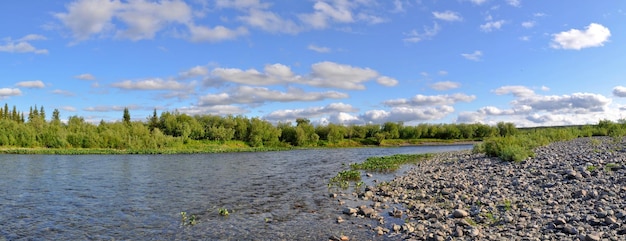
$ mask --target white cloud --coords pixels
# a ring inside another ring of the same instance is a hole
[[[238,104],[259,104],[267,102],[285,102],[308,101],[317,101],[327,99],[339,99],[348,98],[347,94],[334,91],[320,92],[306,92],[300,89],[294,88],[289,88],[286,93],[276,90],[271,90],[267,88],[260,87],[240,86],[231,92],[233,93],[208,94],[199,98],[199,106],[221,105]]]
[[[424,31],[421,33],[414,29],[410,32],[409,33],[405,33],[406,38],[402,39],[404,40],[402,41],[415,43],[423,40],[430,39],[438,34],[441,29],[439,25],[438,25],[435,21],[432,28],[428,26],[424,26]]]
[[[83,74],[82,74],[75,76],[73,77],[80,80],[93,80],[97,79],[91,74],[87,73]]]
[[[536,22],[534,21],[524,21],[526,22],[522,22],[521,25],[522,27],[527,28],[533,28],[535,26]]]
[[[471,2],[477,5],[480,5],[488,1],[486,0],[470,0]]]
[[[295,34],[301,31],[301,28],[297,24],[290,20],[283,19],[278,15],[272,12],[256,9],[252,9],[249,11],[249,15],[245,16],[238,17],[239,20],[245,22],[247,25],[264,30],[265,31],[275,33],[284,33]]]
[[[472,53],[465,53],[461,54],[461,56],[469,60],[476,61],[480,61],[483,55],[482,51],[479,51],[477,50]]]
[[[69,97],[74,96],[75,96],[75,93],[65,90],[56,89],[51,92],[54,94],[61,95]]]
[[[216,0],[214,5],[218,8],[233,8],[241,10],[251,9],[260,9],[269,7],[269,3],[263,3],[262,4],[260,0]]]
[[[331,48],[319,46],[311,44],[306,47],[310,50],[320,53],[327,53],[331,52]]]
[[[376,79],[376,82],[381,85],[390,87],[395,86],[398,84],[398,80],[394,79],[390,77],[385,76],[381,76]]]
[[[503,20],[499,20],[497,21],[490,21],[484,24],[480,25],[480,29],[485,32],[490,32],[494,30],[499,30],[506,22]]]
[[[531,96],[535,94],[533,90],[524,86],[502,86],[492,91],[496,94],[501,95],[512,94],[517,97],[526,97]]]
[[[602,46],[608,41],[611,34],[609,29],[599,24],[595,23],[591,23],[583,31],[576,29],[572,29],[568,31],[558,33],[552,35],[553,37],[551,47],[557,49],[570,49],[579,50],[585,48]]]
[[[327,88],[337,88],[353,90],[365,90],[364,82],[375,80],[380,84],[386,86],[394,86],[398,81],[386,76],[381,76],[374,70],[367,68],[360,68],[326,61],[313,64],[309,75],[303,76],[294,74],[289,67],[281,64],[266,65],[263,72],[253,69],[243,70],[235,68],[216,68],[211,71],[210,76],[204,80],[204,86],[215,86],[222,82],[230,82],[249,85],[270,85],[294,83]]]
[[[158,78],[154,78],[148,79],[143,80],[135,81],[128,80],[111,84],[112,87],[129,90],[182,90],[191,88],[194,84],[185,84],[177,81],[171,80],[165,80]]]
[[[193,42],[218,42],[228,40],[232,40],[242,36],[248,35],[248,30],[244,27],[239,27],[235,29],[230,29],[226,27],[222,26],[216,26],[212,28],[204,26],[199,26],[192,24],[188,25],[190,35],[189,39]]]
[[[47,49],[39,49],[35,47],[29,43],[30,41],[41,40],[47,40],[43,35],[30,34],[16,40],[9,38],[4,39],[4,44],[0,44],[0,52],[17,53],[26,53],[45,54],[49,53]]]
[[[127,25],[127,29],[118,31],[117,36],[133,40],[150,39],[154,38],[155,34],[162,29],[169,23],[175,23],[184,24],[191,21],[192,12],[190,7],[184,1],[171,1],[165,0],[157,2],[150,2],[143,0],[128,1],[117,13],[116,17]]]
[[[432,95],[428,96],[419,94],[415,96],[410,99],[403,99],[405,98],[384,101],[383,104],[387,106],[394,107],[404,107],[425,106],[448,105],[454,104],[458,102],[470,102],[474,100],[477,96],[458,93],[451,95]]]
[[[259,72],[258,70],[254,69],[243,70],[234,68],[216,68],[211,71],[212,78],[208,79],[208,81],[212,81],[216,79],[223,81],[227,81],[236,83],[252,85],[270,85],[288,83],[296,81],[299,76],[295,76],[289,67],[281,64],[274,64],[272,65],[266,65],[264,69],[266,73]]]
[[[506,0],[507,3],[512,6],[517,7],[521,7],[521,0]]]
[[[84,41],[95,35],[106,36],[113,32],[117,38],[129,39],[134,41],[154,38],[157,33],[171,26],[172,31],[177,32],[181,36],[187,36],[189,41],[198,42],[215,42],[235,39],[248,33],[247,29],[241,27],[233,29],[222,26],[208,27],[195,24],[193,20],[194,13],[189,5],[183,1],[177,0],[163,0],[159,1],[133,0],[123,2],[119,0],[78,0],[66,5],[66,12],[53,14],[60,22],[71,31],[73,38],[77,41]]]
[[[238,115],[247,113],[248,111],[238,106],[228,105],[214,105],[212,106],[195,106],[178,108],[177,110],[182,113],[190,115]]]
[[[322,62],[311,65],[312,71],[311,76],[313,77],[304,83],[314,86],[321,87],[338,88],[352,90],[365,90],[363,83],[379,76],[376,71],[368,68],[361,68],[348,65],[339,64],[332,62]]]
[[[461,84],[457,82],[447,81],[443,81],[441,82],[437,82],[433,84],[430,85],[431,88],[437,90],[442,91],[459,88],[461,85]]]
[[[19,87],[30,88],[45,88],[46,85],[40,80],[35,80],[33,81],[24,81],[16,83],[15,85]]]
[[[19,96],[23,93],[17,88],[0,88],[0,99],[5,99],[12,96]]]
[[[103,32],[115,28],[111,22],[112,19],[117,10],[121,9],[123,5],[119,0],[79,0],[66,5],[67,13],[57,13],[53,15],[60,20],[64,25],[72,31],[73,37],[77,40],[84,40],[95,34],[99,34]]]
[[[448,115],[454,112],[454,108],[450,106],[442,106],[438,107],[393,107],[390,111],[380,110],[371,110],[360,116],[361,119],[367,123],[374,123],[395,122],[402,121],[406,122],[415,121],[422,121],[437,120],[442,119]]]
[[[93,112],[110,112],[114,111],[116,112],[120,112],[127,108],[130,110],[135,110],[142,109],[142,108],[136,105],[122,106],[115,105],[109,106],[101,105],[103,106],[92,106],[84,108],[83,109],[84,111]]]
[[[268,120],[285,122],[289,121],[293,121],[299,118],[312,118],[348,112],[357,112],[357,109],[348,104],[340,103],[332,103],[323,107],[315,107],[303,109],[299,109],[283,110],[274,111],[265,116],[264,119],[268,119]]]
[[[179,77],[184,79],[189,78],[191,78],[199,76],[205,76],[209,74],[209,71],[207,67],[203,66],[195,66],[188,70],[179,73]]]
[[[75,107],[71,106],[63,106],[61,107],[60,108],[60,109],[65,111],[74,112],[78,110]]]
[[[614,87],[612,94],[613,92],[613,96],[614,95],[618,97],[626,97],[626,87],[622,86],[618,86]]]
[[[385,19],[367,12],[366,11],[358,12],[358,8],[362,6],[368,7],[373,3],[370,1],[357,1],[335,0],[325,1],[319,0],[315,2],[313,7],[314,11],[312,13],[302,14],[299,15],[299,19],[305,24],[315,29],[324,29],[329,27],[331,23],[352,23],[357,21],[362,21],[371,24],[375,24],[385,22]]]
[[[439,12],[432,12],[433,16],[437,19],[447,21],[462,21],[463,19],[460,15],[459,13],[451,11],[447,10],[449,11]]]
[[[521,98],[512,102],[513,106],[530,106],[534,111],[538,111],[542,110],[551,112],[556,111],[565,111],[579,113],[598,112],[603,111],[606,106],[611,103],[611,100],[599,94],[585,93],[575,93],[570,95],[552,96],[538,96],[538,95]]]

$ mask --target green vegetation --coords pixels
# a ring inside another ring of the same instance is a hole
[[[606,120],[600,121],[597,125],[520,129],[509,123],[500,122],[495,126],[480,124],[421,124],[413,126],[406,126],[401,122],[388,122],[383,124],[347,125],[328,124],[324,125],[313,125],[309,119],[298,118],[294,123],[280,123],[274,124],[259,118],[248,118],[243,116],[191,115],[177,112],[162,112],[159,116],[156,110],[143,121],[132,121],[130,109],[124,108],[120,121],[92,123],[79,116],[69,116],[66,122],[61,120],[61,113],[56,108],[48,119],[44,107],[31,107],[27,114],[18,111],[16,105],[11,108],[6,103],[0,110],[0,153],[25,154],[157,154],[284,150],[292,148],[327,147],[352,147],[372,145],[387,146],[413,145],[427,143],[446,143],[462,141],[484,141],[473,150],[510,161],[521,161],[533,155],[532,149],[554,141],[566,140],[584,136],[612,136],[617,144],[626,133],[626,120],[620,120],[619,124]]]
[[[391,172],[395,171],[400,168],[401,165],[415,163],[419,161],[424,159],[431,158],[433,154],[395,154],[397,155],[378,157],[370,157],[366,159],[363,163],[354,163],[349,166],[354,170],[378,171],[379,172]]]
[[[181,223],[184,225],[192,225],[192,226],[197,224],[198,222],[198,217],[197,219],[196,215],[191,215],[191,217],[188,216],[186,212],[184,212],[184,211],[180,213],[181,217]]]
[[[231,214],[229,212],[228,209],[224,208],[219,208],[218,211],[219,215],[222,216],[227,216]]]
[[[334,177],[330,179],[328,187],[337,186],[345,189],[349,187],[351,182],[355,182],[355,189],[361,188],[364,184],[361,180],[361,170],[381,172],[393,172],[400,168],[401,165],[415,163],[433,156],[432,154],[396,154],[396,155],[377,157],[369,157],[362,163],[354,163],[350,165],[350,170],[341,171]]]
[[[484,153],[488,156],[499,157],[503,160],[519,162],[534,156],[533,150],[538,147],[546,145],[553,142],[571,140],[579,137],[602,136],[609,136],[613,137],[615,143],[620,143],[626,133],[626,121],[622,120],[616,123],[606,120],[602,120],[596,125],[575,126],[561,127],[551,127],[520,129],[514,131],[508,130],[510,126],[498,123],[498,129],[507,129],[503,131],[500,131],[500,135],[487,138],[480,144],[475,145],[473,151],[476,153]],[[599,145],[599,141],[593,140],[589,143],[595,147]]]
[[[291,148],[328,147],[354,147],[368,145],[381,145],[388,146],[409,145],[431,142],[473,141],[497,135],[500,131],[495,127],[482,124],[422,124],[415,126],[404,126],[402,122],[395,123],[389,122],[382,125],[369,124],[363,125],[313,125],[309,119],[298,118],[295,123],[281,123],[273,124],[259,118],[247,118],[243,116],[189,115],[177,111],[158,114],[156,110],[143,121],[131,121],[131,111],[125,107],[119,122],[109,122],[101,121],[95,124],[78,116],[70,116],[66,121],[62,121],[60,111],[55,109],[48,118],[44,107],[31,107],[27,114],[18,111],[15,105],[11,110],[6,102],[4,108],[0,108],[0,153],[25,154],[158,154],[282,150]]]

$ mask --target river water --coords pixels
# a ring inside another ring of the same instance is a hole
[[[348,169],[344,164],[364,161],[369,156],[383,156],[402,153],[430,153],[470,149],[472,145],[450,145],[446,146],[421,146],[390,148],[360,148],[299,150],[275,152],[176,155],[0,155],[0,240],[327,240],[332,236],[346,235],[360,239],[372,238],[373,233],[367,228],[354,228],[372,221],[355,218],[346,223],[335,224],[336,217],[341,215],[341,208],[336,199],[329,197],[328,180],[342,170]],[[195,215],[198,224],[186,226],[181,220],[181,212],[186,212],[188,217]],[[228,208],[229,216],[219,216],[219,208]],[[391,179],[394,174],[381,175],[375,178]]]

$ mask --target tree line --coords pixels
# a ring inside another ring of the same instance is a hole
[[[314,125],[307,118],[298,118],[295,123],[279,123],[275,124],[257,117],[251,118],[240,116],[197,115],[191,116],[184,113],[164,111],[158,115],[156,110],[144,121],[131,121],[131,114],[127,108],[123,111],[121,121],[115,122],[101,121],[97,124],[90,123],[80,116],[70,116],[65,122],[61,121],[59,109],[55,109],[48,121],[44,107],[31,107],[25,118],[24,113],[19,113],[14,105],[11,111],[6,103],[0,114],[0,146],[32,148],[96,148],[119,149],[143,149],[182,148],[191,142],[216,142],[239,141],[251,147],[285,147],[296,146],[300,147],[356,145],[378,145],[390,139],[413,140],[417,139],[472,140],[480,140],[491,137],[512,135],[520,131],[511,123],[501,122],[494,126],[482,124],[422,124],[411,126],[398,122],[388,122],[383,124],[347,125],[330,124],[324,125]]]

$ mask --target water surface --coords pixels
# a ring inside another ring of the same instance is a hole
[[[389,148],[363,148],[300,150],[275,152],[181,155],[0,155],[0,192],[0,239],[15,240],[236,240],[248,239],[263,240],[292,239],[324,240],[333,235],[345,234],[354,237],[368,238],[373,235],[368,228],[354,228],[369,220],[350,220],[350,224],[335,224],[335,218],[341,214],[341,207],[329,194],[327,183],[338,171],[346,169],[345,164],[364,161],[367,157],[407,153],[426,153],[470,149],[472,145],[452,145],[448,146],[424,146]],[[182,224],[180,211],[198,217],[198,224],[191,226]],[[218,215],[218,208],[226,208],[231,212],[227,218]]]

